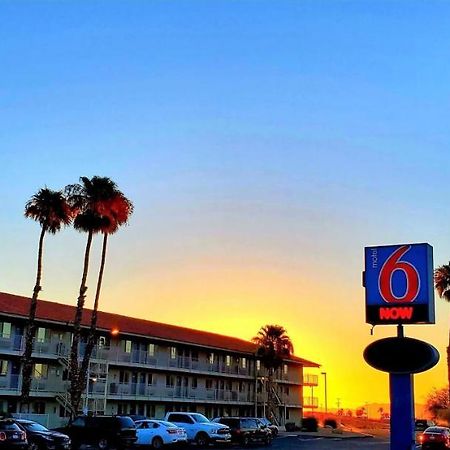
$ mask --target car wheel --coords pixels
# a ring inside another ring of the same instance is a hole
[[[156,436],[158,437],[154,437],[151,443],[151,446],[155,449],[161,449],[163,446],[163,441],[160,437]]]
[[[101,438],[98,442],[98,446],[99,450],[105,450],[109,449],[109,443],[107,439],[105,438]]]
[[[207,434],[205,433],[198,433],[196,437],[195,436],[195,441],[197,445],[197,446],[202,448],[207,446],[209,442],[209,438]]]

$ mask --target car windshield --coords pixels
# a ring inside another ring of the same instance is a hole
[[[207,423],[211,422],[203,415],[198,413],[194,414],[192,414],[192,418],[193,418],[195,422],[200,423]]]
[[[31,422],[27,423],[21,423],[21,424],[27,431],[44,432],[48,432],[49,430],[47,428],[40,424],[38,423]]]

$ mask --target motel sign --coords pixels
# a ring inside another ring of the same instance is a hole
[[[363,283],[366,295],[366,322],[373,325],[384,324],[431,324],[435,323],[434,306],[433,273],[433,262],[432,247],[428,244],[423,243],[419,244],[404,244],[398,245],[365,247],[365,270],[363,274]]]

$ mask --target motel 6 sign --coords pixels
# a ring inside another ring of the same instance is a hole
[[[365,247],[365,271],[362,276],[366,294],[366,322],[373,325],[382,324],[431,324],[435,322],[434,310],[433,263],[432,247],[428,244],[423,243],[419,244],[404,244],[400,245]]]

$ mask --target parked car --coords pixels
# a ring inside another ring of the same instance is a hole
[[[258,419],[271,430],[273,438],[274,436],[275,438],[278,434],[279,432],[278,426],[274,424],[268,419],[264,417]]]
[[[137,435],[136,445],[149,445],[156,449],[161,449],[163,445],[187,443],[187,434],[185,429],[174,424],[173,423],[161,420],[146,419],[146,420],[135,420]]]
[[[423,431],[429,427],[435,426],[436,424],[434,421],[425,419],[416,419],[415,422],[415,430],[418,431]]]
[[[66,435],[56,431],[52,431],[37,422],[21,419],[15,419],[15,422],[25,431],[29,445],[29,450],[66,450],[71,448],[71,439]]]
[[[218,423],[213,423],[203,415],[198,413],[184,412],[168,412],[163,420],[165,420],[185,429],[187,434],[188,442],[195,442],[200,447],[204,447],[212,443],[231,443],[231,436],[230,429],[228,426]]]
[[[419,440],[422,450],[435,449],[450,449],[450,429],[446,427],[433,426],[428,428],[420,435]]]
[[[95,444],[100,450],[104,450],[112,448],[124,449],[129,447],[135,443],[137,439],[136,432],[136,426],[132,419],[127,416],[79,416],[66,426],[55,430],[68,435],[71,439],[73,449],[77,449],[83,444]]]
[[[214,419],[214,422],[220,423],[228,426],[231,431],[232,442],[236,442],[244,446],[247,446],[252,443],[262,443],[266,445],[270,445],[273,439],[271,430],[258,419],[257,418],[243,417],[219,417]]]
[[[28,450],[28,444],[25,431],[21,429],[21,427],[11,419],[4,419],[0,421],[0,449],[11,450]]]

